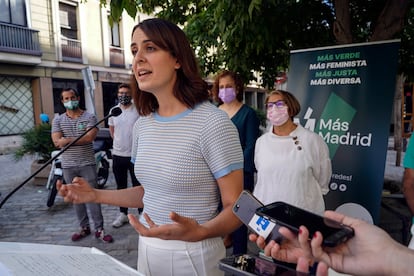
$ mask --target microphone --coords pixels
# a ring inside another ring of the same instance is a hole
[[[114,107],[109,114],[95,124],[90,128],[83,133],[70,143],[60,150],[58,154],[51,158],[46,162],[35,172],[31,175],[18,186],[14,189],[2,200],[0,204],[0,209],[8,199],[18,190],[25,185],[28,181],[34,177],[48,165],[56,159],[64,152],[88,133],[88,132],[96,127],[102,122],[110,117],[114,116],[114,117],[118,116],[122,113],[122,109],[119,107]]]
[[[112,112],[103,119],[104,120],[112,116],[116,117],[120,115],[122,112],[121,108],[119,107],[115,107],[110,111]]]

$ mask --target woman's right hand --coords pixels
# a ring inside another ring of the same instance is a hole
[[[413,275],[414,269],[414,252],[409,250],[403,245],[398,243],[394,240],[382,229],[374,225],[361,220],[346,216],[333,211],[326,211],[324,216],[350,226],[354,229],[355,233],[354,237],[348,240],[348,241],[333,248],[322,248],[322,242],[323,238],[320,232],[317,232],[312,239],[311,243],[312,253],[315,259],[322,261],[337,272],[345,273],[355,275]]]
[[[324,266],[328,266],[337,272],[355,275],[414,275],[414,251],[409,249],[405,246],[396,242],[382,229],[370,223],[332,211],[325,211],[325,217],[350,226],[354,229],[355,235],[344,243],[332,248],[322,246],[323,238],[321,232],[316,232],[309,244],[309,231],[302,225],[299,232],[295,239],[294,234],[284,227],[280,227],[279,231],[285,238],[284,242],[280,245],[271,241],[266,245],[263,237],[258,237],[254,235],[250,235],[250,240],[255,241],[257,245],[265,250],[265,254],[282,261],[293,262],[298,262],[303,258],[306,260],[322,262]],[[299,270],[304,271],[301,265]]]
[[[80,203],[95,202],[96,198],[96,192],[84,178],[80,177],[75,177],[70,184],[63,184],[61,180],[58,180],[57,184],[57,188],[59,192],[59,194],[63,197],[65,202]]]

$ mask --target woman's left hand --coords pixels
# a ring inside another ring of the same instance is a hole
[[[146,213],[142,214],[150,227],[147,227],[140,223],[136,216],[129,214],[128,217],[130,223],[141,236],[148,237],[154,237],[166,240],[180,240],[184,241],[193,242],[199,241],[205,238],[203,234],[203,226],[199,225],[196,220],[187,217],[181,216],[174,212],[170,212],[170,219],[176,223],[161,225],[156,225]]]

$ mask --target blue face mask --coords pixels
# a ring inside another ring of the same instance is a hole
[[[63,103],[65,108],[70,109],[68,110],[73,110],[77,109],[79,105],[79,101],[77,100],[71,100]]]

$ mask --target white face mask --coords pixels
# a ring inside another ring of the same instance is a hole
[[[288,107],[286,106],[278,108],[276,106],[272,106],[274,107],[268,109],[267,112],[267,119],[275,126],[280,126],[287,122],[289,118],[288,109]]]
[[[63,103],[65,107],[66,108],[70,110],[74,110],[78,108],[79,104],[79,101],[77,100],[71,100]]]

